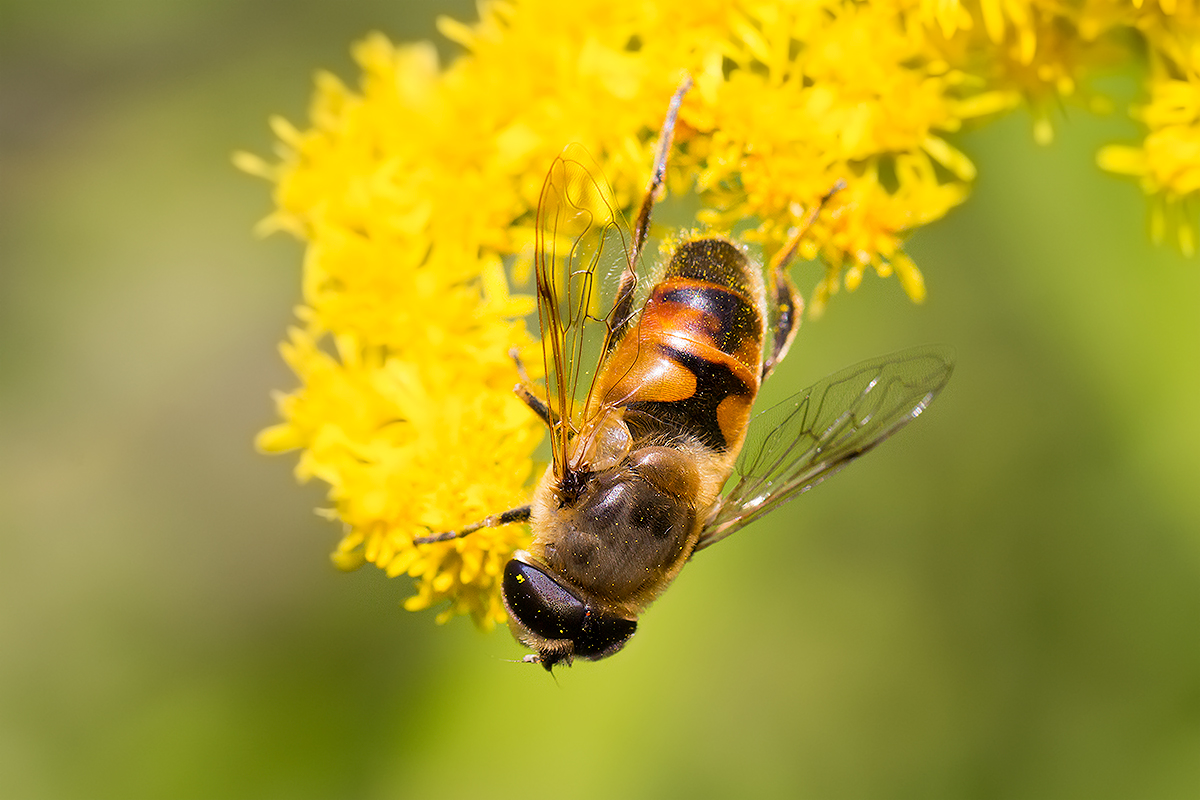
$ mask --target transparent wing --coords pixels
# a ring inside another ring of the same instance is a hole
[[[745,446],[734,468],[737,480],[701,533],[697,550],[713,544],[817,484],[868,451],[922,413],[951,377],[952,359],[948,350],[936,347],[917,348],[863,362],[831,376],[753,417]]]
[[[546,380],[547,402],[552,420],[551,442],[556,473],[563,476],[568,442],[586,420],[580,419],[602,358],[628,323],[628,302],[620,304],[623,319],[614,319],[613,307],[619,292],[627,296],[637,283],[629,260],[629,235],[611,190],[584,148],[573,144],[555,159],[544,182],[538,206],[534,258]]]

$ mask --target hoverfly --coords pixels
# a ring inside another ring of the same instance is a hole
[[[741,245],[724,236],[692,235],[678,243],[643,297],[638,294],[638,269],[656,196],[662,188],[678,110],[690,80],[673,95],[658,141],[652,175],[630,235],[626,233],[605,181],[595,178],[582,153],[569,148],[553,162],[540,195],[534,258],[547,390],[542,400],[524,374],[515,391],[549,427],[552,461],[527,504],[453,532],[417,538],[417,544],[457,539],[483,527],[528,521],[533,535],[528,551],[516,551],[503,572],[502,594],[515,638],[534,651],[523,660],[551,668],[574,659],[598,660],[619,651],[635,633],[638,617],[672,582],[689,558],[825,479],[917,417],[947,383],[953,366],[940,348],[913,349],[868,361],[833,375],[750,419],[759,386],[786,353],[796,333],[803,302],[786,272],[803,235],[825,202],[815,206],[763,274]],[[606,255],[617,254],[611,299],[601,298]],[[731,475],[737,480],[725,495],[720,492]]]

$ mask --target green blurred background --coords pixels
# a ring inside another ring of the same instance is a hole
[[[302,122],[316,67],[356,80],[348,45],[373,28],[400,40],[433,37],[436,12],[473,19],[473,5],[381,2],[8,2],[0,6],[0,773],[2,798],[402,798],[407,797],[1198,798],[1200,790],[1200,264],[1146,243],[1144,200],[1134,185],[1101,175],[1092,163],[1099,143],[1136,136],[1131,123],[1067,112],[1053,147],[1036,148],[1022,114],[955,139],[981,167],[974,199],[910,243],[931,289],[926,306],[908,304],[895,281],[870,279],[806,328],[769,391],[777,394],[868,356],[931,340],[957,348],[958,374],[929,414],[874,455],[766,522],[701,555],[643,620],[639,635],[620,657],[548,675],[507,661],[522,653],[503,630],[491,635],[399,609],[410,586],[369,569],[343,576],[326,559],[339,530],[311,514],[324,490],[293,483],[293,459],[256,456],[251,437],[275,419],[269,391],[295,385],[275,350],[299,296],[300,245],[283,237],[255,241],[250,227],[269,210],[268,186],[231,168],[233,150],[270,151],[269,113]],[[1130,99],[1135,75],[1111,80]]]

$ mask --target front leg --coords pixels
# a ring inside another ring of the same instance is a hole
[[[413,538],[414,545],[421,545],[453,540],[464,537],[482,528],[493,527],[520,522],[526,522],[530,519],[531,508],[528,504],[486,518],[459,530]],[[529,386],[532,382],[519,355],[517,348],[513,347],[509,352],[510,357],[514,360],[521,382],[514,387],[514,391],[549,427],[553,428],[554,416],[546,404],[535,396]]]
[[[413,544],[420,545],[448,541],[463,537],[483,528],[492,527],[519,522],[527,522],[530,517],[531,508],[528,504],[502,513],[490,516],[480,521],[467,526],[460,530],[420,537],[414,537]]]

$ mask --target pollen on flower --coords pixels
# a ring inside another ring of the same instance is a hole
[[[1200,198],[1200,74],[1194,73],[1186,80],[1163,79],[1154,83],[1149,103],[1138,110],[1137,114],[1149,129],[1140,147],[1111,145],[1099,151],[1098,162],[1101,167],[1112,172],[1138,178],[1144,191],[1156,199],[1151,208],[1151,234],[1157,242],[1173,234],[1181,251],[1190,256],[1196,252],[1196,224],[1193,214]]]
[[[536,205],[548,166],[565,145],[578,143],[593,155],[627,216],[645,187],[666,102],[686,71],[696,83],[681,107],[666,183],[672,193],[694,195],[698,224],[737,233],[771,254],[812,206],[844,181],[808,231],[799,252],[824,266],[796,268],[810,315],[819,315],[842,286],[851,291],[870,275],[892,278],[913,302],[926,298],[926,279],[903,248],[907,237],[965,200],[977,168],[953,142],[954,133],[1025,103],[1033,110],[1038,140],[1051,139],[1055,109],[1071,101],[1090,109],[1102,104],[1087,87],[1091,72],[1131,58],[1131,35],[1149,55],[1149,101],[1136,113],[1148,131],[1141,144],[1106,147],[1099,156],[1103,168],[1139,179],[1152,200],[1151,229],[1174,234],[1183,249],[1195,249],[1194,204],[1200,185],[1200,74],[1195,48],[1200,20],[1194,3],[1024,0],[911,0],[868,3],[698,0],[637,3],[585,0],[567,8],[544,0],[484,1],[477,23],[439,19],[439,31],[463,51],[445,66],[430,43],[396,46],[379,33],[368,36],[352,51],[362,73],[355,86],[319,73],[307,125],[271,119],[278,146],[274,160],[238,153],[237,167],[273,182],[275,211],[259,224],[259,232],[286,231],[306,242],[297,325],[280,348],[299,385],[276,399],[280,421],[258,435],[263,452],[299,451],[296,475],[329,485],[329,516],[343,527],[332,561],[344,569],[367,563],[416,582],[409,610],[437,607],[440,621],[464,613],[486,628],[505,619],[498,586],[505,561],[530,535],[523,524],[486,528],[454,540],[415,546],[413,538],[450,531],[528,502],[543,425],[511,391],[518,378],[512,348],[535,373],[542,361],[530,324],[535,305],[530,279]]]

